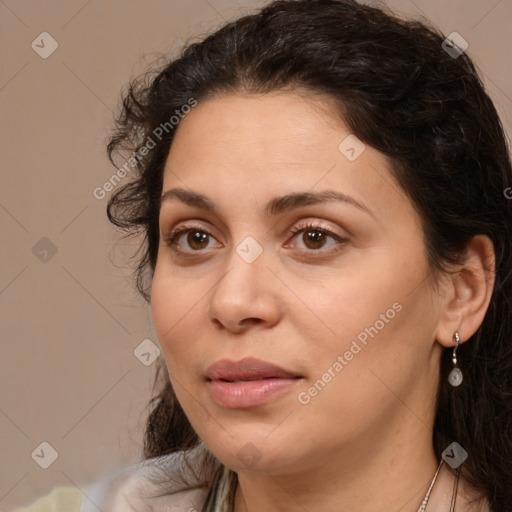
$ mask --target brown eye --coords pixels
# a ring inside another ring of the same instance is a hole
[[[189,246],[193,249],[197,250],[204,249],[208,244],[208,239],[209,235],[207,233],[200,231],[192,230],[187,233],[187,242]]]
[[[208,232],[202,229],[193,227],[189,228],[177,229],[166,238],[164,239],[164,243],[175,250],[178,253],[183,253],[203,252],[203,249],[210,249],[211,245],[210,242],[214,242],[215,238]]]
[[[318,249],[324,246],[326,242],[326,236],[323,232],[316,230],[308,230],[303,233],[302,239],[305,245],[310,249]]]
[[[321,253],[325,253],[326,251],[343,245],[347,240],[338,235],[329,229],[321,225],[309,224],[308,225],[298,226],[290,230],[290,234],[294,235],[297,245],[296,247],[312,253],[316,252]]]

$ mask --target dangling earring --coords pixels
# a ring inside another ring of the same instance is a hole
[[[463,375],[461,371],[457,366],[457,361],[456,352],[460,342],[460,337],[458,332],[455,332],[453,339],[457,345],[453,348],[452,361],[454,366],[448,376],[448,381],[452,386],[457,387],[462,383],[463,379]]]

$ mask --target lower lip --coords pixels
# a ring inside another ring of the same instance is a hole
[[[276,395],[287,390],[301,380],[300,378],[270,378],[260,380],[229,382],[217,380],[209,381],[208,386],[211,397],[218,404],[224,407],[231,408],[243,408],[254,407],[263,404],[268,401]]]

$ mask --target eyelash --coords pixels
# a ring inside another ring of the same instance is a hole
[[[305,225],[301,226],[296,226],[288,231],[288,235],[295,236],[300,233],[308,231],[314,231],[319,232],[328,236],[332,238],[336,241],[340,243],[346,242],[347,240],[341,237],[332,231],[326,228],[321,225],[316,223],[310,222]],[[310,249],[306,249],[307,251],[312,252],[321,252],[323,249],[316,250]]]
[[[314,231],[319,232],[331,237],[341,245],[348,240],[341,237],[330,230],[325,228],[319,224],[312,222],[302,226],[296,226],[288,231],[287,236],[293,236],[306,231]],[[182,235],[191,231],[195,231],[212,236],[208,231],[198,226],[192,226],[184,228],[179,228],[171,232],[164,240],[165,245],[170,247],[174,246],[177,239]],[[184,251],[177,246],[172,249],[180,256],[188,256],[191,252],[199,254],[204,251]],[[324,250],[320,249],[316,250],[312,249],[301,249],[304,251],[311,253],[331,252],[341,249],[338,247],[328,250]]]

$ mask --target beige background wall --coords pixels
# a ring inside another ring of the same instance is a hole
[[[156,342],[147,305],[134,293],[125,261],[134,246],[120,241],[105,216],[106,199],[96,200],[91,191],[105,182],[114,171],[105,157],[104,142],[123,83],[145,67],[144,55],[175,50],[192,35],[199,35],[240,13],[267,3],[253,0],[46,0],[1,0],[0,5],[0,91],[1,127],[0,222],[1,229],[0,304],[1,353],[0,362],[0,508],[5,510],[30,501],[59,484],[82,486],[109,470],[134,461],[140,456],[142,427],[155,365],[145,366],[135,357],[133,351],[146,337]],[[480,67],[509,133],[512,127],[511,0],[393,0],[385,3],[405,14],[429,16],[446,34],[457,30],[469,43],[468,51]],[[39,53],[52,49],[47,35],[43,45],[37,35],[47,31],[59,45],[56,51],[44,60],[30,45],[35,40]],[[39,443],[48,442],[59,455],[47,470],[36,464],[49,462],[52,451]]]

